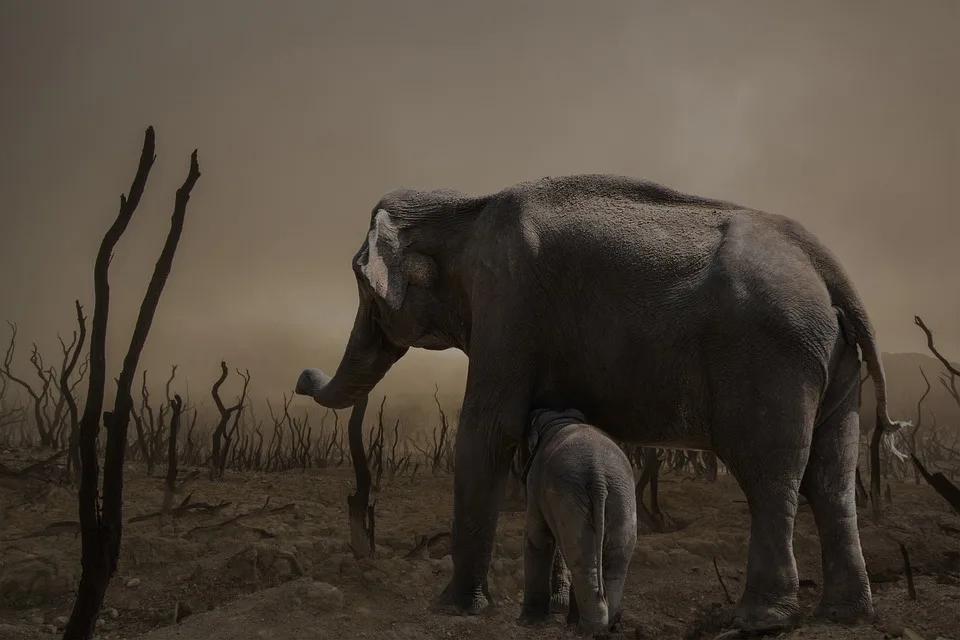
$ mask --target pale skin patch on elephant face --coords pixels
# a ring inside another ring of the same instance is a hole
[[[380,209],[376,214],[366,239],[367,250],[358,261],[358,270],[375,293],[384,300],[391,310],[398,311],[402,306],[407,286],[407,279],[403,269],[399,268],[400,252],[399,231],[386,210]]]
[[[436,295],[440,269],[432,257],[417,251],[404,240],[402,229],[389,211],[380,207],[374,217],[364,245],[358,253],[355,262],[355,270],[362,287],[369,290],[379,309],[378,319],[386,335],[395,343],[403,346],[431,349],[447,349],[455,344],[436,329],[437,310],[444,306]]]

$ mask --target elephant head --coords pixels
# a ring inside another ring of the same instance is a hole
[[[394,363],[411,347],[441,350],[453,347],[466,351],[469,334],[469,307],[460,266],[469,255],[464,246],[470,236],[473,216],[464,215],[477,208],[470,206],[475,200],[457,192],[447,191],[424,192],[402,189],[386,194],[374,209],[367,237],[354,257],[352,264],[358,285],[359,301],[354,325],[340,363],[333,377],[318,369],[305,369],[297,380],[296,394],[312,396],[322,406],[337,409],[351,407],[381,380]]]

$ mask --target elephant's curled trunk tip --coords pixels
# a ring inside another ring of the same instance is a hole
[[[308,368],[302,371],[297,381],[295,389],[295,394],[316,397],[329,383],[332,378],[320,369]]]

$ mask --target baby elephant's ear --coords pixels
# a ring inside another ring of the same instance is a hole
[[[531,429],[529,436],[528,443],[524,443],[525,446],[528,446],[531,452],[537,447],[539,440],[539,430],[535,429]]]
[[[389,308],[396,312],[402,306],[408,282],[408,278],[404,268],[398,229],[389,212],[384,209],[379,209],[374,217],[367,239],[368,250],[365,257],[359,265],[360,271],[376,294],[385,301]]]

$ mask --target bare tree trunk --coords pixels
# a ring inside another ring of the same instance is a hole
[[[960,489],[951,483],[941,472],[930,474],[915,455],[911,455],[912,462],[930,486],[934,488],[939,495],[944,498],[955,512],[960,516]]]
[[[68,366],[63,369],[60,380],[60,388],[68,407],[71,428],[68,445],[70,462],[75,475],[75,480],[78,487],[81,479],[79,449],[79,434],[80,422],[77,405],[70,387],[69,380],[85,341],[86,333],[86,325],[79,299],[75,302],[79,331],[79,339]]]
[[[177,393],[170,402],[172,413],[169,430],[168,451],[168,463],[165,484],[164,499],[162,509],[163,514],[169,514],[172,508],[175,491],[178,468],[178,433],[180,425],[183,400]]]
[[[374,508],[369,502],[372,485],[372,477],[364,450],[363,435],[363,422],[369,397],[365,396],[353,407],[348,425],[348,438],[351,457],[354,468],[357,488],[356,493],[347,497],[352,551],[356,557],[371,557],[375,550],[375,525]]]
[[[246,394],[250,379],[249,371],[245,374],[238,372],[244,380],[242,393],[236,404],[230,407],[225,407],[218,392],[228,375],[228,370],[225,362],[221,360],[221,375],[212,387],[211,393],[220,416],[218,424],[212,436],[213,447],[209,471],[211,480],[221,477],[225,467],[231,439],[233,432],[227,434],[227,426],[233,414],[242,410],[246,399]],[[237,419],[234,426],[234,432],[238,424]]]
[[[96,494],[100,477],[96,443],[102,410],[106,372],[105,344],[109,305],[109,266],[113,250],[125,230],[138,205],[154,160],[154,130],[150,126],[146,131],[138,170],[131,187],[129,199],[122,195],[118,217],[106,233],[97,256],[94,271],[95,303],[91,335],[89,387],[80,427],[79,445],[81,465],[81,479],[78,501],[82,540],[82,572],[76,600],[64,632],[63,640],[87,640],[92,637],[105,592],[116,569],[119,556],[122,528],[123,468],[128,426],[132,407],[131,386],[163,289],[170,271],[182,229],[191,190],[200,176],[196,149],[192,154],[189,174],[177,193],[170,229],[142,303],[118,382],[114,411],[102,413],[107,434],[101,502]]]

